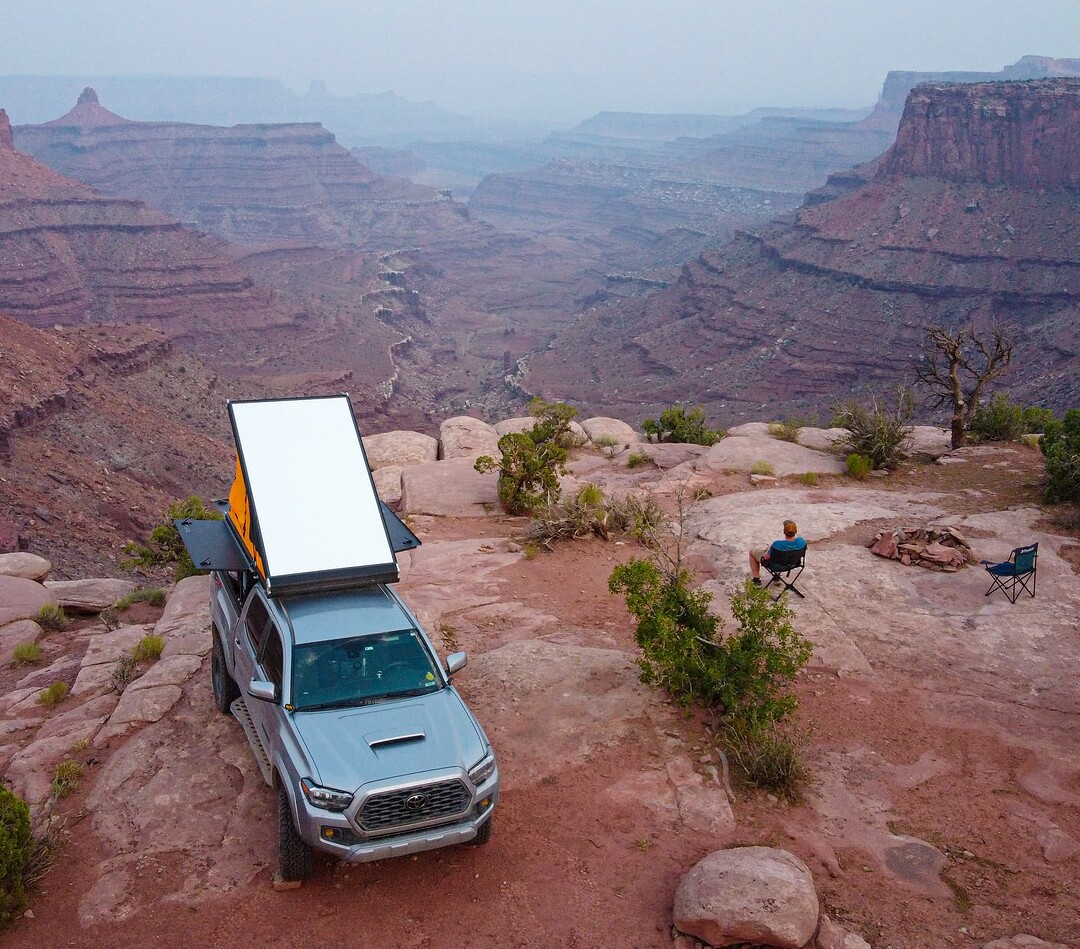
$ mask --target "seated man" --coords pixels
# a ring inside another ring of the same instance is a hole
[[[806,547],[806,540],[797,535],[797,524],[792,520],[784,520],[783,525],[784,539],[774,541],[772,545],[764,550],[752,549],[749,553],[749,560],[753,584],[761,586],[760,569],[763,562],[767,567],[770,551],[795,551]]]

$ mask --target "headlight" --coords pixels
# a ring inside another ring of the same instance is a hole
[[[343,811],[351,804],[354,794],[320,786],[313,784],[308,778],[301,779],[300,786],[310,804],[316,807],[332,811]]]
[[[469,771],[469,779],[477,786],[479,786],[489,779],[494,772],[496,767],[496,762],[494,754],[490,753]]]

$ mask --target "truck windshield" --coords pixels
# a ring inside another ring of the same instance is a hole
[[[293,709],[299,711],[352,706],[406,695],[438,690],[442,685],[442,679],[432,657],[414,629],[295,646],[293,663]]]

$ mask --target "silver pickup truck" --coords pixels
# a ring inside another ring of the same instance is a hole
[[[357,863],[463,843],[482,844],[489,840],[500,777],[493,751],[481,727],[450,682],[452,674],[466,664],[465,653],[450,654],[443,669],[427,636],[396,594],[383,584],[326,594],[269,597],[260,583],[245,584],[251,574],[215,571],[211,574],[213,627],[212,678],[215,702],[221,712],[232,712],[243,726],[265,781],[277,790],[280,872],[284,880],[303,879],[311,873],[312,847]]]
[[[218,520],[177,520],[176,525],[194,564],[211,574],[212,678],[216,707],[235,716],[243,726],[265,781],[277,791],[281,877],[294,881],[310,875],[313,847],[354,863],[402,855],[460,843],[486,843],[500,790],[496,759],[486,735],[451,683],[451,676],[466,664],[465,653],[450,654],[444,667],[415,618],[388,585],[399,579],[398,552],[417,550],[421,541],[378,498],[350,400],[344,395],[228,402],[237,453],[236,477]]]

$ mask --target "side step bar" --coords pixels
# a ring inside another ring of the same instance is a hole
[[[230,704],[231,714],[238,720],[246,735],[263,778],[268,785],[273,786],[272,768],[270,760],[261,741],[258,736],[252,719],[243,697],[239,697]]]

